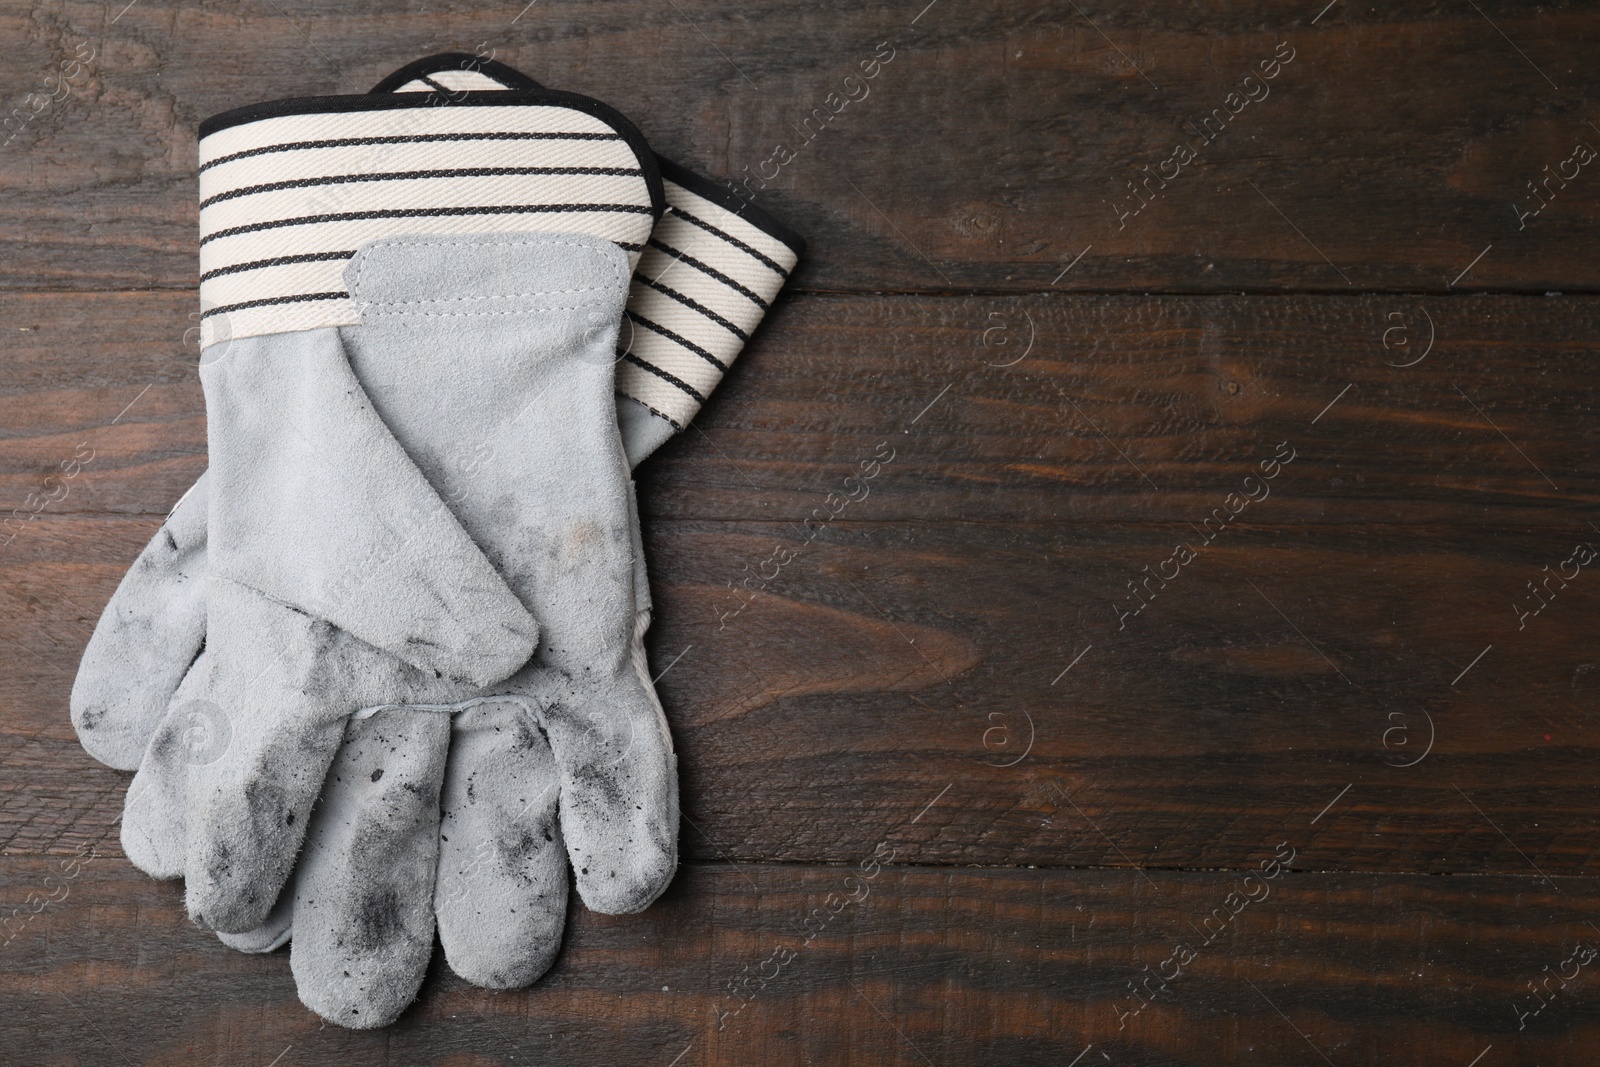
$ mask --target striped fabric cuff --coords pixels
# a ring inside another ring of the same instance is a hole
[[[680,429],[693,418],[756,329],[804,250],[804,241],[770,215],[739,198],[736,194],[685,168],[657,158],[667,209],[650,235],[636,269],[619,344],[616,390]],[[538,83],[504,64],[464,54],[445,54],[418,60],[387,77],[372,92],[430,94],[427,99],[450,101],[491,90],[534,91]]]
[[[581,233],[613,241],[640,263],[665,205],[657,162],[636,129],[616,111],[587,98],[551,90],[497,91],[436,96],[365,95],[276,101],[227,112],[201,124],[199,148],[201,348],[233,338],[357,323],[360,316],[342,281],[344,266],[364,243],[396,235],[502,232]]]

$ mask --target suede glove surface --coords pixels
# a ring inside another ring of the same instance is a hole
[[[559,756],[565,843],[582,869],[607,871],[581,883],[597,905],[616,911],[642,906],[663,888],[675,862],[676,794],[671,749],[658,706],[632,655],[636,566],[630,485],[615,422],[612,358],[631,265],[660,211],[659,180],[637,134],[606,109],[553,94],[501,94],[440,108],[394,96],[280,102],[211,121],[202,136],[202,304],[209,309],[201,374],[209,412],[212,466],[206,489],[205,649],[181,685],[169,718],[186,706],[216,709],[231,735],[213,759],[189,760],[178,729],[154,729],[124,810],[124,847],[152,875],[185,875],[191,915],[210,928],[245,931],[259,925],[280,894],[322,783],[352,716],[380,706],[423,707],[441,724],[440,767],[452,712],[511,689]],[[493,165],[492,154],[520,141],[553,143],[540,164]],[[379,941],[405,925],[389,906],[366,909]],[[446,175],[426,157],[444,144],[474,165]],[[338,205],[310,202],[341,186],[349,195]]]
[[[478,984],[500,987],[526,984],[545,970],[559,945],[567,873],[556,802],[563,780],[537,713],[524,700],[476,697],[464,702],[368,708],[347,723],[293,882],[263,926],[223,937],[240,948],[262,950],[283,942],[298,911],[295,968],[303,999],[326,1017],[347,1025],[382,1025],[413,998],[431,947],[431,903],[452,968]],[[695,176],[663,161],[669,213],[656,227],[644,256],[660,269],[636,276],[628,303],[615,412],[629,459],[636,462],[690,418],[742,346],[794,264],[801,243],[778,224]],[[98,743],[113,763],[156,736],[184,758],[166,762],[145,796],[166,813],[144,821],[153,841],[189,841],[181,831],[191,762],[206,762],[232,723],[204,693],[211,655],[201,656],[175,701],[172,693],[204,637],[202,582],[208,557],[204,514],[211,495],[203,476],[137,561],[95,632],[74,692],[74,718],[92,751]],[[451,103],[467,88],[539,89],[510,68],[444,55],[415,63],[386,83],[397,91],[435,91],[448,80]],[[648,598],[630,495],[628,524],[634,561],[630,658],[635,676],[646,676],[640,637],[648,623]],[[362,369],[381,329],[343,329],[347,360],[368,388],[383,375]],[[647,904],[660,887],[630,895],[597,893],[602,910],[632,910]],[[499,264],[480,281],[490,288],[509,273],[536,274],[534,267]],[[413,455],[418,425],[383,416]],[[421,288],[397,303],[412,307],[441,299]],[[105,681],[114,674],[136,683],[119,698]],[[344,286],[368,310],[396,303],[360,297],[354,281]],[[405,367],[404,346],[391,339],[385,348],[393,363]],[[622,762],[646,716],[632,715]],[[444,495],[456,511],[468,490],[457,484]],[[467,420],[482,407],[469,405],[452,413]],[[505,384],[491,367],[478,380]],[[657,709],[661,748],[671,752]],[[426,81],[408,75],[424,68],[434,72]],[[635,882],[666,884],[634,871]],[[675,289],[661,279],[676,268]],[[150,711],[166,704],[163,720]]]

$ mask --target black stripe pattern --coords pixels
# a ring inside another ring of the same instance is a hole
[[[431,89],[412,106],[348,107],[353,98],[331,98],[325,110],[265,107],[260,118],[219,125],[200,140],[202,342],[360,322],[360,314],[344,289],[343,268],[365,243],[388,236],[473,233],[576,233],[613,241],[636,260],[645,248],[660,203],[652,196],[654,161],[600,111],[517,94],[505,104],[479,102],[470,107],[430,106],[438,97]]]
[[[690,420],[743,348],[792,270],[804,242],[770,215],[678,165],[660,159],[668,210],[657,225],[634,278],[627,309],[627,335],[620,343],[616,390],[680,430]],[[400,93],[432,93],[445,83],[453,90],[527,89],[533,82],[501,64],[459,55],[443,55],[412,63],[379,86]]]

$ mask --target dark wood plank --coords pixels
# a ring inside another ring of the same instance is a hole
[[[1000,346],[992,299],[813,297],[786,306],[697,426],[641,472],[659,617],[651,645],[684,752],[690,854],[707,858],[843,860],[877,818],[909,817],[950,782],[962,803],[926,821],[926,862],[1206,866],[1232,863],[1292,803],[1322,806],[1348,786],[1362,821],[1322,827],[1317,846],[1334,869],[1588,872],[1594,863],[1594,742],[1583,712],[1594,700],[1589,577],[1548,578],[1596,535],[1586,518],[1594,491],[1594,300],[1490,297],[1433,302],[1438,351],[1409,369],[1381,298],[1099,298],[999,301],[1010,340]],[[161,515],[203,465],[203,418],[183,351],[179,294],[8,294],[18,329],[0,383],[18,413],[0,476],[13,505],[45,504],[0,552],[0,635],[19,668],[0,693],[0,722],[14,745],[0,763],[0,849],[36,854],[106,837],[119,809],[124,777],[94,766],[74,744],[64,708],[76,662],[101,607]],[[1167,590],[1144,569],[1168,569],[1177,543],[1200,548]],[[1296,457],[1268,482],[1244,482],[1287,439]],[[1230,492],[1272,490],[1218,533]],[[847,479],[885,443],[895,453],[865,485]],[[869,493],[823,523],[843,494]],[[83,469],[66,479],[59,464],[81,454]]]
[[[397,1063],[1327,1064],[1590,1064],[1594,1059],[1596,770],[1593,566],[1553,579],[1580,542],[1598,545],[1596,336],[1599,288],[1597,166],[1546,179],[1600,137],[1591,114],[1600,16],[1579,3],[1215,5],[664,5],[622,2],[200,5],[146,1],[0,10],[5,128],[0,139],[0,524],[0,907],[0,1060],[22,1064]],[[448,48],[479,50],[631,113],[662,153],[718,175],[755,171],[782,141],[799,152],[756,197],[813,240],[792,292],[694,427],[640,472],[657,616],[650,649],[681,754],[686,864],[668,895],[642,916],[610,919],[575,908],[556,971],[528,993],[487,994],[435,967],[418,1004],[394,1029],[365,1035],[324,1026],[296,1003],[285,956],[240,957],[186,923],[177,886],[145,880],[116,848],[116,822],[128,776],[96,765],[72,739],[65,702],[81,648],[124,568],[205,462],[203,406],[192,366],[195,124],[225,107],[288,95],[360,91],[405,59]],[[1195,129],[1263,59],[1294,49],[1270,92],[1206,136]],[[864,59],[894,48],[867,89],[803,147],[798,126]],[[1280,445],[1296,457],[1213,541],[1202,525]],[[1203,153],[1134,213],[1129,182],[1204,136]],[[1134,985],[1170,966],[1180,943],[1200,951],[1144,1010]],[[1128,585],[1202,539],[1197,558],[1135,600]],[[93,50],[62,97],[26,118],[65,61]],[[1295,859],[1261,880],[1279,842]]]
[[[1464,523],[1584,529],[1577,516],[1600,501],[1600,439],[1593,428],[1600,388],[1591,370],[1600,353],[1600,303],[1589,297],[1132,297],[1058,295],[1032,298],[811,296],[783,303],[696,423],[641,472],[648,517],[804,521],[835,492],[861,494],[843,483],[885,443],[894,456],[845,518],[1200,523],[1286,440],[1296,455],[1262,509],[1274,523],[1458,525]],[[17,325],[0,334],[0,394],[6,401],[0,457],[0,501],[17,508],[33,493],[50,498],[45,512],[164,514],[204,467],[203,400],[183,340],[191,305],[186,294],[8,294],[0,295],[0,318]],[[45,481],[65,461],[94,453],[81,475],[62,485]]]
[[[1263,525],[1228,530],[1128,624],[1126,584],[1193,531],[1161,525],[1070,526],[838,521],[808,547],[779,525],[658,521],[647,527],[658,615],[650,645],[681,753],[688,853],[705,859],[844,861],[869,845],[874,825],[910,820],[948,785],[949,797],[917,824],[922,862],[1184,867],[1237,866],[1271,827],[1335,802],[1350,818],[1321,821],[1307,834],[1326,869],[1578,873],[1594,871],[1597,834],[1593,645],[1596,604],[1585,572],[1519,631],[1513,606],[1545,564],[1560,564],[1580,531]],[[59,851],[112,836],[127,776],[99,767],[75,745],[65,709],[72,676],[95,617],[152,524],[151,520],[47,518],[1,557],[0,636],[20,666],[0,695],[6,754],[0,766],[0,850]],[[742,612],[730,586],[758,567],[776,545],[789,545],[795,558]]]
[[[1065,1065],[1092,1045],[1080,1063],[1200,1065],[1403,1063],[1482,1064],[1590,1065],[1600,1029],[1594,1003],[1594,879],[1428,878],[1303,873],[1320,861],[1301,842],[1305,820],[1284,824],[1252,850],[1255,874],[1018,870],[945,870],[903,866],[919,847],[900,825],[875,827],[875,844],[845,867],[688,865],[663,900],[639,916],[607,919],[576,908],[555,970],[530,990],[497,994],[468,987],[437,963],[416,1005],[389,1031],[357,1033],[324,1026],[296,1002],[286,955],[240,956],[186,923],[174,884],[149,882],[116,860],[98,857],[65,876],[61,859],[0,859],[0,914],[42,907],[0,951],[0,1036],[8,1063],[22,1065],[263,1063],[446,1063],[602,1062],[647,1067],[756,1063]],[[1130,991],[1150,977],[1147,1007]],[[1194,955],[1174,978],[1180,944]],[[861,866],[876,851],[894,864]]]
[[[634,117],[663,153],[721,176],[777,175],[754,194],[814,241],[797,284],[810,288],[1043,289],[1053,285],[1110,289],[1595,289],[1600,266],[1588,252],[1600,231],[1595,167],[1570,162],[1577,143],[1600,144],[1582,103],[1594,94],[1598,20],[1587,4],[1500,2],[1483,9],[1418,1],[1383,6],[1265,5],[1052,5],[881,5],[699,4],[683,9],[631,1],[499,6],[250,2],[221,10],[170,0],[144,0],[112,20],[96,5],[0,13],[0,47],[8,57],[7,107],[34,113],[27,93],[65,94],[15,129],[0,183],[0,286],[112,288],[190,285],[195,261],[194,127],[208,114],[280,96],[359,92],[408,59],[446,48],[490,53],[556,85],[600,96]],[[44,79],[92,48],[70,91]],[[1269,81],[1244,82],[1277,56],[1294,57]],[[869,82],[844,82],[891,49]],[[1186,167],[1175,151],[1181,142],[1199,153]]]

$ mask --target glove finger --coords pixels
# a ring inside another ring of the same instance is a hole
[[[204,585],[207,505],[206,476],[202,474],[135,560],[105,608],[82,657],[70,697],[71,720],[85,749],[96,759],[118,769],[131,770],[139,766],[149,742],[168,711],[173,695],[203,646],[205,622]]]
[[[580,896],[590,909],[607,914],[630,914],[644,909],[665,890],[675,871],[679,812],[676,760],[665,718],[649,678],[642,643],[648,612],[637,614],[632,667],[592,696],[551,700],[540,713],[557,760],[561,782],[560,819]]]
[[[301,1001],[323,1018],[348,1028],[388,1026],[414,999],[426,972],[434,942],[433,894],[440,836],[440,792],[450,740],[450,716],[436,712],[391,709],[351,722],[324,788],[322,804],[314,815],[294,886],[292,967]]]
[[[260,925],[273,907],[291,871],[317,797],[343,737],[347,717],[357,708],[378,702],[362,700],[367,681],[380,691],[403,692],[398,681],[399,662],[368,648],[329,624],[270,601],[230,581],[209,582],[208,648],[197,688],[200,699],[216,706],[230,727],[227,746],[214,761],[188,767],[186,899],[191,919],[204,929],[242,933]]]
[[[434,900],[441,940],[452,971],[480,987],[507,989],[529,985],[546,972],[558,953],[562,939],[568,892],[567,862],[558,821],[559,780],[548,742],[519,701],[488,701],[455,716],[443,794],[440,854]]]
[[[125,799],[120,839],[125,853],[135,865],[156,879],[175,879],[184,875],[187,844],[187,817],[191,768],[215,762],[231,742],[231,720],[214,704],[199,697],[200,683],[205,674],[206,657],[204,653],[174,694],[164,716],[152,734]]]
[[[218,939],[227,946],[239,952],[250,954],[263,954],[272,952],[289,943],[293,936],[294,902],[302,865],[297,863],[287,883],[279,894],[277,901],[261,925],[241,933],[217,933]],[[308,841],[315,840],[318,815],[314,813],[308,829]]]
[[[591,634],[592,650],[600,655],[592,668],[604,681],[578,687],[570,669],[551,670],[534,689],[545,697],[539,709],[560,773],[562,794],[560,802],[561,823],[579,892],[587,907],[605,914],[627,914],[643,910],[665,890],[675,872],[678,819],[678,782],[670,732],[650,676],[643,640],[650,623],[650,598],[633,484],[628,480],[623,495],[627,508],[631,632]]]
[[[288,882],[280,893],[277,901],[261,925],[241,933],[218,933],[219,940],[227,946],[243,953],[260,954],[274,951],[289,942],[293,934],[294,902],[301,867],[298,863]],[[308,832],[308,841],[316,834],[316,813]]]

